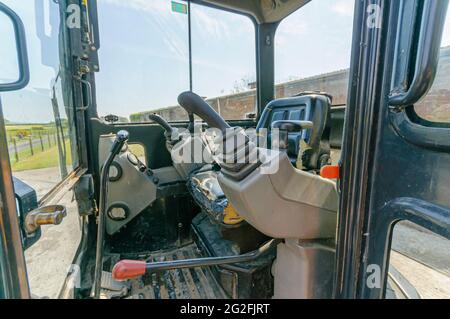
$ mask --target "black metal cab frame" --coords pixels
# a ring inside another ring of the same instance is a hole
[[[390,1],[378,0],[374,1],[357,1],[355,15],[350,84],[343,147],[340,187],[340,212],[338,231],[335,297],[340,298],[383,298],[385,294],[393,228],[398,221],[405,220],[412,222],[450,240],[450,199],[448,195],[450,175],[448,139],[450,129],[444,125],[428,126],[415,115],[413,107],[428,91],[434,80],[448,1]],[[367,23],[369,5],[376,5],[382,10],[378,27],[370,28]],[[374,287],[366,283],[375,268],[380,270],[380,285]]]

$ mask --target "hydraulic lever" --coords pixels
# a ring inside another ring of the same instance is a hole
[[[101,170],[100,185],[100,197],[98,221],[96,256],[94,283],[94,298],[98,299],[100,295],[101,281],[103,262],[103,254],[104,240],[106,208],[108,189],[109,171],[112,163],[123,147],[129,137],[129,132],[122,130],[116,134],[116,137],[111,147],[110,152]]]
[[[150,262],[134,260],[120,260],[114,267],[112,273],[114,280],[125,280],[130,279],[144,275],[147,273],[164,270],[188,268],[211,266],[248,262],[256,259],[277,245],[281,241],[277,239],[272,239],[257,250],[241,255],[218,257],[211,257],[190,259],[158,262]]]
[[[150,120],[154,121],[162,127],[163,127],[167,134],[172,134],[173,128],[166,120],[159,115],[155,113],[153,114],[151,114],[148,116]]]
[[[222,168],[222,173],[228,176],[241,180],[249,174],[261,164],[258,157],[258,150],[255,143],[251,141],[243,129],[237,127],[233,128],[202,98],[198,95],[192,92],[184,92],[179,95],[178,99],[179,105],[183,107],[188,113],[192,113],[197,115],[207,123],[210,127],[219,129],[222,133],[222,136],[217,136],[214,142],[223,146],[217,148],[216,156],[218,163]]]
[[[211,127],[218,128],[223,132],[230,127],[220,115],[206,102],[202,98],[196,94],[192,92],[184,92],[179,95],[178,100],[179,104],[189,113],[196,114],[202,119]]]

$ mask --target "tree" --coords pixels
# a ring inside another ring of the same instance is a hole
[[[244,76],[244,77],[239,80],[240,81],[235,81],[233,88],[231,91],[231,93],[240,93],[246,91],[250,89],[249,85],[254,82],[256,81],[249,76]]]

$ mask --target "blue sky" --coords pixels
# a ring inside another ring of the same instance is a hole
[[[179,93],[189,88],[188,66],[187,15],[171,12],[169,0],[98,0],[101,38],[100,59],[100,72],[96,74],[97,82],[97,101],[100,115],[111,113],[127,117],[132,113],[176,104],[176,98]],[[353,0],[315,0],[286,19],[279,27],[275,41],[276,49],[276,82],[280,83],[291,79],[305,77],[346,68],[349,64],[353,8]],[[193,5],[192,10],[193,58],[193,89],[202,96],[211,97],[229,94],[236,90],[236,86],[242,89],[242,81],[255,80],[254,27],[250,20],[245,17]],[[25,91],[4,94],[2,98],[6,118],[18,122],[47,122],[53,119],[49,95],[57,70],[57,34],[58,16],[49,17],[58,10],[53,1],[38,0],[1,0],[19,13],[26,27],[31,73],[31,81]],[[0,79],[15,77],[14,48],[1,45],[0,55],[11,63],[0,63]],[[450,45],[450,17],[447,17],[443,45]],[[44,10],[38,16],[45,22],[35,23],[35,4],[41,4]],[[0,30],[8,29],[8,25],[0,18]],[[42,51],[41,38],[47,41]],[[39,37],[35,25],[40,25]]]

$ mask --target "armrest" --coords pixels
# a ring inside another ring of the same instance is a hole
[[[313,128],[313,123],[310,121],[287,120],[286,120],[279,120],[281,121],[276,121],[272,123],[272,129],[278,129],[282,131],[293,132],[299,132],[305,129],[309,129]]]
[[[300,132],[305,129],[309,129],[313,128],[313,123],[310,121],[285,120],[279,120],[281,121],[276,121],[272,123],[272,129],[279,129],[279,138],[278,145],[279,149],[287,150],[289,142],[288,133],[293,132]],[[273,140],[274,144],[276,144],[271,146],[276,146],[277,142],[276,140]]]

